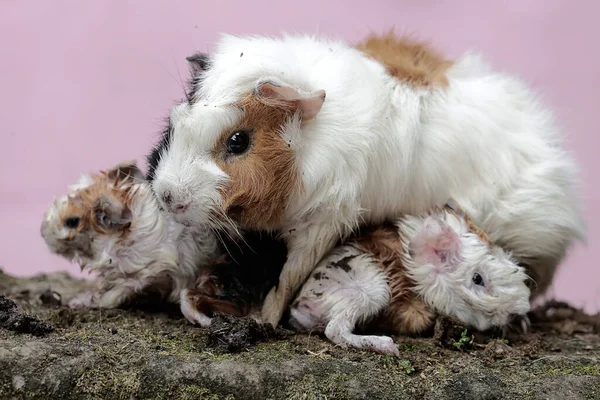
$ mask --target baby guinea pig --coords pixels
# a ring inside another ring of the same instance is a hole
[[[229,239],[223,242],[226,251],[212,264],[201,269],[196,288],[192,289],[184,289],[181,293],[181,311],[190,322],[204,327],[210,325],[213,314],[222,313],[240,317],[250,315],[257,318],[264,299],[271,288],[277,284],[279,275],[287,258],[287,248],[283,240],[278,237],[278,233],[273,233],[257,231],[245,231],[242,242]]]
[[[480,330],[507,325],[511,316],[526,314],[530,309],[529,297],[530,291],[525,283],[528,278],[524,269],[516,264],[509,254],[489,242],[485,234],[472,223],[469,218],[448,208],[434,210],[422,216],[403,216],[394,226],[380,227],[348,242],[345,246],[339,247],[323,259],[303,287],[292,305],[290,322],[296,329],[323,331],[327,338],[337,344],[389,354],[398,355],[398,350],[391,338],[386,336],[364,336],[353,334],[355,327],[371,327],[397,334],[422,332],[432,325],[436,313],[457,318],[465,324]]]
[[[193,286],[197,278],[199,267],[207,264],[217,256],[218,246],[217,239],[209,229],[188,228],[174,221],[168,214],[161,212],[148,183],[134,161],[129,161],[118,165],[109,170],[87,176],[83,176],[77,184],[69,187],[68,194],[57,199],[45,213],[41,227],[41,234],[51,252],[78,263],[82,269],[99,273],[100,287],[98,292],[83,294],[69,302],[71,307],[79,306],[109,308],[118,307],[142,291],[157,291],[171,302],[178,302],[181,289]]]

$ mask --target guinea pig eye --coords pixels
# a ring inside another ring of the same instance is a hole
[[[226,143],[227,149],[229,153],[236,154],[241,154],[247,150],[250,142],[250,137],[248,131],[237,131],[232,134],[228,139]]]
[[[485,286],[483,279],[478,273],[475,273],[472,279],[475,284],[481,286]]]
[[[64,226],[70,229],[75,229],[79,226],[80,220],[80,218],[78,217],[70,217],[66,219],[64,223]]]

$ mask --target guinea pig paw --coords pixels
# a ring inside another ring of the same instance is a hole
[[[88,308],[95,308],[96,306],[94,299],[94,294],[91,292],[86,292],[77,296],[69,301],[68,307],[73,309]]]
[[[274,327],[277,327],[286,306],[283,296],[280,297],[278,292],[276,288],[272,288],[266,297],[263,303],[260,319],[262,323],[270,324]]]
[[[503,337],[507,337],[511,332],[515,332],[520,334],[524,334],[528,333],[531,327],[531,321],[527,315],[514,315],[507,324],[502,327],[502,333]]]
[[[207,327],[211,325],[212,319],[204,314],[198,311],[194,305],[192,301],[187,300],[181,302],[180,309],[183,315],[188,321],[194,325],[197,325],[201,327]]]
[[[531,326],[531,322],[528,316],[529,315],[523,315],[519,317],[520,321],[520,326],[523,333],[527,333],[530,330]]]
[[[370,342],[367,346],[371,350],[381,354],[394,356],[399,357],[400,353],[398,348],[395,343],[391,337],[383,336],[374,336],[365,338]]]

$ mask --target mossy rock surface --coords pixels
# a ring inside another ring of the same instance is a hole
[[[236,353],[230,353],[215,344],[215,333],[190,326],[174,312],[167,310],[70,310],[58,304],[90,285],[61,274],[22,279],[0,274],[0,293],[15,301],[19,311],[54,326],[52,331],[39,336],[0,328],[0,399],[341,399],[600,399],[600,336],[598,332],[598,316],[587,316],[565,304],[556,303],[532,313],[533,331],[525,335],[512,335],[509,341],[488,336],[477,336],[469,343],[463,338],[461,346],[443,345],[431,337],[414,338],[396,337],[402,355],[399,359],[336,347],[319,336],[276,332],[267,333]],[[461,331],[448,334],[449,340],[461,341]],[[47,295],[48,290],[58,292],[62,298]]]

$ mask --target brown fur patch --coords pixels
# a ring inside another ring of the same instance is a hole
[[[231,177],[231,182],[221,193],[224,203],[223,210],[244,227],[260,229],[277,229],[290,193],[299,183],[293,152],[290,144],[285,141],[281,135],[281,127],[294,115],[295,109],[294,105],[278,102],[267,102],[251,94],[238,105],[244,110],[244,116],[239,125],[223,132],[213,153],[214,158],[218,166]],[[240,130],[250,130],[251,141],[249,151],[240,155],[229,155],[226,151],[226,143],[231,134]]]
[[[364,235],[358,238],[356,242],[362,250],[373,255],[387,274],[391,293],[390,304],[380,317],[375,320],[372,325],[378,328],[398,333],[410,334],[423,332],[433,324],[435,315],[417,296],[411,289],[415,284],[407,275],[402,260],[402,254],[403,250],[401,240],[397,228],[392,225],[385,225],[369,231]]]
[[[446,72],[453,62],[445,59],[427,44],[412,40],[406,37],[398,37],[392,32],[382,35],[370,35],[362,42],[354,46],[359,50],[384,65],[391,76],[417,87],[444,86],[448,84]]]
[[[387,316],[389,326],[396,332],[403,334],[417,334],[422,333],[432,327],[435,321],[436,315],[427,305],[416,296],[413,296],[403,302],[398,302],[389,308]]]
[[[467,224],[469,231],[479,236],[482,241],[491,245],[491,241],[485,231],[481,228],[461,209],[456,210],[446,205],[445,210],[446,211],[456,216],[460,219],[464,219]]]
[[[133,175],[112,175],[110,172],[102,171],[100,173],[91,175],[92,183],[88,187],[78,190],[75,195],[69,197],[67,207],[61,210],[60,215],[60,224],[64,224],[67,219],[73,217],[80,217],[80,223],[76,231],[80,233],[86,230],[93,230],[99,233],[110,233],[107,229],[99,224],[95,217],[98,210],[98,200],[103,196],[113,204],[117,204],[124,209],[130,209],[133,198],[132,187],[133,179]],[[72,231],[69,235],[74,237],[76,233]],[[125,234],[130,230],[126,229],[121,233]]]
[[[221,313],[231,315],[237,317],[243,317],[249,314],[250,311],[248,307],[242,307],[230,301],[215,298],[204,294],[200,291],[196,289],[188,289],[187,298],[194,306],[197,311],[209,317],[213,317],[215,313]]]
[[[57,228],[60,229],[65,225],[67,219],[72,218],[79,218],[79,224],[76,229],[71,229],[65,240],[73,240],[76,235],[88,230],[91,225],[91,215],[84,202],[77,198],[69,198],[66,207],[60,209],[59,212],[58,224]]]

